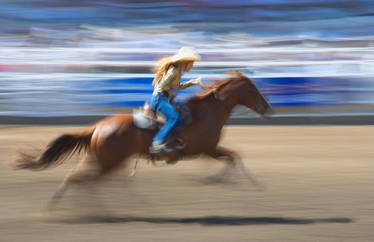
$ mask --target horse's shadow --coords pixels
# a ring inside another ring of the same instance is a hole
[[[233,226],[238,225],[256,225],[279,224],[299,225],[323,223],[349,223],[353,222],[353,219],[344,217],[336,218],[298,218],[276,217],[253,217],[231,216],[214,216],[192,217],[191,218],[185,217],[181,218],[161,217],[104,217],[106,216],[100,217],[93,216],[91,217],[71,218],[71,219],[60,220],[60,222],[69,223],[85,224],[86,223],[122,223],[141,222],[157,224],[168,224],[172,223],[177,224],[197,224],[209,226],[222,226],[229,225]]]

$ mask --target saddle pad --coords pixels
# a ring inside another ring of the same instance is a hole
[[[157,128],[158,128],[158,122],[144,115],[143,111],[138,109],[134,109],[133,111],[134,123],[136,127],[144,129],[149,129],[153,130]]]

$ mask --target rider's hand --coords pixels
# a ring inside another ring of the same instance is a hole
[[[192,80],[194,85],[201,85],[202,83],[202,78],[200,77],[197,78]]]

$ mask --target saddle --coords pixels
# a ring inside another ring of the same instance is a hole
[[[158,113],[154,110],[153,110],[147,102],[143,107],[136,109],[133,110],[134,123],[136,127],[143,129],[155,130],[159,129],[163,126],[166,121],[165,117],[160,113]],[[192,122],[192,116],[189,107],[186,105],[188,104],[173,102],[173,105],[177,110],[181,116],[184,125],[188,124]]]
[[[158,113],[154,110],[146,103],[143,107],[133,110],[134,123],[136,127],[141,129],[154,130],[158,130],[163,126],[166,121],[165,117],[162,114]],[[176,136],[172,136],[168,142],[170,146],[174,148],[175,152],[167,155],[166,159],[164,155],[152,155],[149,157],[155,166],[155,160],[165,159],[167,164],[175,164],[183,155],[186,144],[182,139]],[[174,103],[173,104],[181,115],[183,122],[183,126],[192,122],[192,115],[187,105],[188,104]]]

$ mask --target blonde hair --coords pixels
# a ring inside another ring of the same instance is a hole
[[[152,85],[155,85],[162,77],[167,71],[173,62],[171,60],[171,56],[166,56],[168,57],[164,57],[158,60],[156,64],[153,68],[153,72],[157,73],[156,74],[154,79],[153,80]]]
[[[170,66],[174,65],[176,66],[181,63],[188,62],[190,61],[183,61],[185,60],[173,62],[172,60],[172,56],[166,56],[168,57],[164,57],[157,61],[157,62],[153,70],[156,74],[155,77],[152,82],[152,85],[154,85],[160,81],[163,76],[168,70],[170,67]],[[180,73],[179,73],[180,75],[182,74]]]

